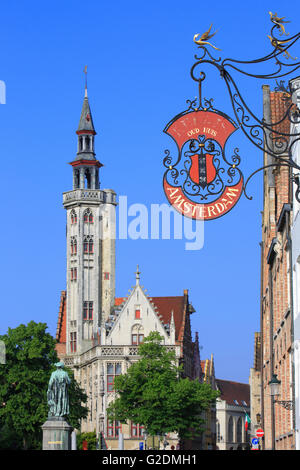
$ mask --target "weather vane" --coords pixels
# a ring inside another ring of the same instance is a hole
[[[299,102],[300,98],[300,80],[290,80],[289,90],[285,88],[283,79],[278,85],[278,79],[294,73],[300,66],[300,62],[288,62],[298,60],[290,55],[289,50],[300,37],[300,33],[285,39],[276,37],[275,33],[279,31],[279,36],[290,36],[283,25],[290,22],[274,13],[269,12],[273,25],[269,37],[273,50],[265,56],[251,61],[214,58],[208,48],[221,50],[210,42],[217,32],[211,32],[212,26],[203,34],[195,34],[193,39],[200,53],[195,56],[196,61],[191,69],[191,78],[198,83],[199,96],[193,100],[187,100],[189,107],[169,122],[163,131],[174,139],[178,148],[178,156],[172,159],[169,149],[165,151],[164,165],[166,169],[163,179],[163,187],[169,203],[184,216],[196,219],[211,220],[226,214],[237,202],[242,192],[250,199],[246,192],[247,184],[254,174],[268,167],[286,166],[299,172],[292,175],[292,180],[297,184],[296,197],[300,203],[300,167],[295,162],[292,157],[293,148],[300,139],[300,133],[292,134],[278,130],[278,125],[286,120],[291,124],[300,124]],[[285,113],[278,122],[268,122],[264,119],[259,119],[247,104],[229,70],[229,68],[250,78],[276,80],[278,90],[283,92],[282,98],[285,105]],[[225,148],[228,138],[239,126],[247,138],[259,149],[272,156],[275,160],[271,164],[258,169],[250,175],[245,183],[240,167],[241,158],[237,147],[229,158],[225,152]],[[213,108],[213,99],[202,99],[202,84],[206,77],[203,65],[211,65],[217,69],[225,82],[237,123],[224,113]],[[266,62],[275,64],[275,70],[269,73],[255,74],[246,70],[247,66],[262,64]]]

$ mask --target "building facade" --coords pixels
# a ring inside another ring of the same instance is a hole
[[[293,402],[294,398],[293,353],[293,319],[291,238],[292,202],[290,178],[290,168],[286,166],[269,166],[264,172],[264,194],[262,220],[261,264],[261,354],[262,406],[261,415],[264,434],[264,449],[295,449],[294,420],[293,411],[283,406],[279,401],[286,401]],[[284,117],[287,105],[284,92],[270,91],[269,86],[263,86],[263,109],[265,122],[273,124],[275,131],[290,134],[289,122]],[[271,396],[269,383],[275,374],[281,383],[281,395],[276,399]],[[271,165],[277,162],[265,152],[264,157],[264,165]],[[274,141],[267,141],[270,147],[275,151]]]
[[[246,384],[235,382],[216,379],[217,388],[220,392],[220,396],[217,400],[216,407],[216,445],[218,450],[249,450],[250,446],[250,436],[245,427],[246,413],[250,416],[250,386]]]
[[[295,444],[296,450],[300,450],[300,205],[293,192],[293,214],[291,231],[292,249],[292,263],[293,285],[294,334],[294,368],[295,398],[294,409],[295,421]],[[300,108],[300,77],[291,80],[290,85],[292,89],[296,91],[295,95],[296,99],[294,103]],[[296,137],[292,150],[292,159],[300,166],[300,143]],[[291,125],[291,134],[300,134],[300,127],[299,118],[294,117],[294,121]],[[295,171],[295,176],[297,177],[297,171]]]
[[[254,361],[253,368],[250,369],[249,383],[250,387],[250,410],[251,422],[250,435],[251,439],[257,437],[256,434],[257,429],[261,428],[262,423],[261,422],[261,340],[260,333],[256,331],[254,338]]]
[[[63,203],[66,210],[67,226],[67,268],[66,291],[62,291],[57,326],[57,353],[66,365],[73,369],[75,378],[88,395],[89,416],[82,422],[81,431],[86,432],[95,431],[105,437],[108,448],[113,449],[118,448],[120,434],[124,442],[124,449],[138,449],[144,438],[143,429],[138,423],[129,423],[122,425],[118,422],[111,422],[107,419],[106,410],[109,404],[116,397],[113,388],[114,378],[118,375],[126,372],[132,363],[138,360],[138,346],[151,331],[159,332],[167,349],[175,352],[177,362],[183,365],[184,376],[201,381],[201,369],[198,338],[193,341],[191,331],[190,315],[195,311],[190,302],[187,289],[181,296],[169,297],[150,297],[140,283],[140,273],[138,268],[135,275],[135,285],[125,298],[115,298],[115,283],[116,193],[110,189],[100,189],[99,170],[102,165],[96,158],[94,148],[95,131],[86,89],[79,125],[77,130],[78,146],[76,158],[70,163],[73,170],[73,190],[63,193]],[[167,449],[177,448],[179,444],[178,435],[166,436]],[[199,449],[202,443],[199,441],[180,443],[181,447]]]

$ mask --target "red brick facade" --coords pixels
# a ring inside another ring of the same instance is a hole
[[[287,449],[292,450],[294,446],[294,428],[292,411],[286,409],[280,404],[275,402],[270,395],[270,388],[269,383],[274,373],[281,382],[281,393],[275,400],[292,400],[293,395],[292,364],[292,331],[291,266],[290,230],[291,218],[291,196],[289,180],[289,167],[271,167],[264,171],[264,200],[262,230],[261,257],[261,345],[262,409],[262,426],[265,432],[264,449]],[[271,119],[272,123],[280,121],[284,115],[285,105],[282,92],[270,92],[269,87],[264,86],[264,117],[267,122]],[[281,132],[289,133],[289,123],[284,121],[275,128]],[[266,165],[277,162],[265,153],[264,164]]]

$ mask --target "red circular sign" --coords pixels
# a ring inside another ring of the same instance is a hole
[[[264,433],[263,429],[259,428],[261,429],[257,429],[256,434],[257,437],[263,437],[264,435]]]
[[[225,156],[225,145],[229,137],[237,128],[233,121],[222,113],[212,110],[192,110],[194,111],[181,113],[168,124],[164,131],[176,141],[178,153],[177,161],[173,160],[168,150],[163,162],[166,169],[163,179],[163,188],[168,201],[174,209],[187,218],[198,220],[210,220],[218,218],[230,211],[238,201],[242,193],[244,186],[243,176],[239,168],[240,158],[236,149],[234,154],[228,160]]]

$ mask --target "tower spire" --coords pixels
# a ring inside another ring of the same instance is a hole
[[[136,285],[139,285],[140,279],[140,274],[141,274],[139,270],[139,265],[137,265],[136,278]]]
[[[99,189],[99,168],[103,165],[95,158],[95,137],[96,133],[93,122],[87,91],[87,78],[85,78],[85,93],[78,127],[76,133],[78,137],[77,154],[75,158],[71,163],[73,170],[73,189]],[[87,77],[87,66],[84,67],[85,77]]]
[[[84,69],[85,77],[85,98],[89,97],[88,96],[87,91],[87,64]]]

